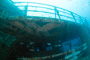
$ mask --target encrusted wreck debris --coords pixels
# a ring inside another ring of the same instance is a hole
[[[85,28],[81,26],[83,25],[80,25],[80,24],[68,21],[60,21],[59,23],[58,19],[45,18],[41,18],[37,17],[39,18],[33,17],[34,18],[30,17],[27,18],[23,17],[17,17],[15,18],[8,18],[4,19],[0,18],[0,31],[4,32],[5,33],[10,35],[15,36],[16,40],[13,42],[12,43],[10,47],[6,47],[9,48],[10,52],[8,53],[10,53],[10,57],[7,59],[16,58],[17,56],[20,57],[35,57],[46,56],[62,52],[62,49],[61,42],[68,41],[66,40],[72,39],[79,36],[80,37],[82,37],[81,33],[83,33],[82,29]]]
[[[36,36],[38,38],[44,37],[44,39],[47,37],[52,37],[53,35],[53,37],[61,35],[64,36],[61,34],[63,34],[70,33],[66,31],[68,30],[72,31],[68,28],[74,28],[70,25],[75,25],[76,28],[79,28],[77,24],[69,22],[63,21],[59,22],[57,21],[53,21],[53,19],[48,20],[47,18],[47,20],[39,18],[37,19],[39,20],[33,19],[35,18],[31,19],[25,19],[21,18],[23,19],[19,18],[17,19],[8,19],[6,20],[0,19],[2,23],[1,24],[2,29],[1,27],[0,30],[9,34],[14,35],[14,36],[24,38],[22,37],[27,37],[31,39],[30,36],[34,36],[32,38]],[[74,30],[76,29],[72,29],[73,33],[77,30],[79,29]]]

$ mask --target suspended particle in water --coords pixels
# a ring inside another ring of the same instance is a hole
[[[88,7],[90,5],[86,4],[84,5]]]
[[[84,10],[84,8],[81,9]]]
[[[67,1],[71,1],[73,0],[69,0]]]

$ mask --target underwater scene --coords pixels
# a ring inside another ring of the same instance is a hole
[[[88,0],[0,0],[0,60],[90,60],[90,19],[90,1]]]

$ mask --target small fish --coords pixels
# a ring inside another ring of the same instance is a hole
[[[62,45],[58,44],[60,45],[53,45],[56,47],[60,47]]]
[[[29,51],[36,51],[33,49],[29,49]]]
[[[34,42],[30,42],[30,45],[34,44]]]
[[[27,45],[26,48],[29,48],[31,46]]]
[[[47,43],[47,45],[51,45],[51,43]]]
[[[21,42],[19,43],[22,45],[25,43]]]
[[[61,40],[57,41],[60,42],[61,42]]]

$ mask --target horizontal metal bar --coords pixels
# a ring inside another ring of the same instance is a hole
[[[47,13],[52,14],[56,14],[54,13],[42,11],[32,10],[26,10],[28,11],[39,12]],[[59,14],[61,15],[59,16],[62,16],[73,19],[74,18],[67,16]],[[23,9],[23,11],[24,11],[24,10]]]
[[[52,10],[54,10],[54,8],[60,9],[58,11],[72,16],[71,13],[74,13],[72,14],[76,17],[75,18],[80,19],[80,16],[81,18],[81,19],[85,21],[86,19],[77,14],[68,10],[55,6],[47,4],[39,3],[35,2],[13,2],[13,1],[11,2],[16,4],[16,3],[20,4],[18,3],[27,3],[28,5],[28,7],[35,7],[47,9]],[[43,11],[31,10],[27,10],[27,11],[40,12],[52,14],[56,14],[55,13]],[[29,5],[29,3],[32,4],[36,4],[46,6],[48,7],[36,6]],[[60,16],[62,16],[73,19],[73,18],[65,15],[61,15],[60,13]],[[21,5],[18,7],[25,7],[27,5]],[[24,11],[26,10],[21,10]],[[17,6],[18,6],[18,5],[17,4]],[[49,8],[50,7],[52,8]],[[61,10],[62,10],[62,11],[61,12]]]
[[[40,3],[34,2],[12,2],[15,3],[27,3],[38,4],[47,6],[54,7],[61,9],[66,11],[71,12],[71,11],[65,9],[55,6],[47,4]]]
[[[48,6],[53,7],[57,7],[55,8],[61,9],[67,12],[72,12],[70,11],[65,9],[55,6],[47,4],[40,3],[34,2],[12,2],[15,3],[27,3],[38,4]],[[74,14],[78,16],[80,16],[78,14],[74,13],[72,14]]]
[[[42,8],[46,9],[53,10],[55,9],[45,7],[37,6],[30,6],[30,5],[27,7],[33,7]],[[66,13],[68,12],[60,11],[59,9],[59,12],[65,13],[70,15],[72,14]],[[18,7],[22,7],[24,6],[20,6]]]
[[[45,7],[37,6],[31,6],[29,4],[28,8],[30,6],[30,7],[34,7],[43,8],[52,10],[56,10],[54,9]],[[60,11],[58,12],[62,12],[70,15],[72,15],[66,12],[58,10]]]
[[[59,9],[59,12],[65,13],[69,15],[72,15],[68,13],[67,12],[61,11],[60,11]]]
[[[51,8],[47,8],[47,7],[41,7],[41,6],[30,6],[30,7],[38,7],[38,8],[44,8],[44,9],[55,10]],[[29,6],[28,6],[29,7]]]
[[[61,15],[59,16],[62,16],[73,19],[74,18],[67,16],[59,14]]]
[[[38,4],[47,6],[54,7],[53,5],[46,4],[34,2],[12,2],[15,3],[27,3]]]
[[[55,9],[45,7],[37,6],[28,5],[28,7],[32,7],[41,8],[53,10]],[[26,7],[23,5],[21,6],[17,6],[20,7]]]
[[[47,13],[52,14],[56,14],[54,13],[42,11],[32,10],[26,10],[28,11],[39,12]],[[24,9],[23,11],[25,11]]]
[[[84,19],[85,19],[85,18],[73,12],[73,14],[77,15],[74,17],[80,17]]]
[[[55,10],[54,9],[45,7],[35,6],[27,6],[29,7],[33,7],[42,8],[51,10]],[[68,13],[63,11],[58,11],[64,13],[71,15],[71,14]],[[20,6],[18,7],[22,7],[24,6]]]

